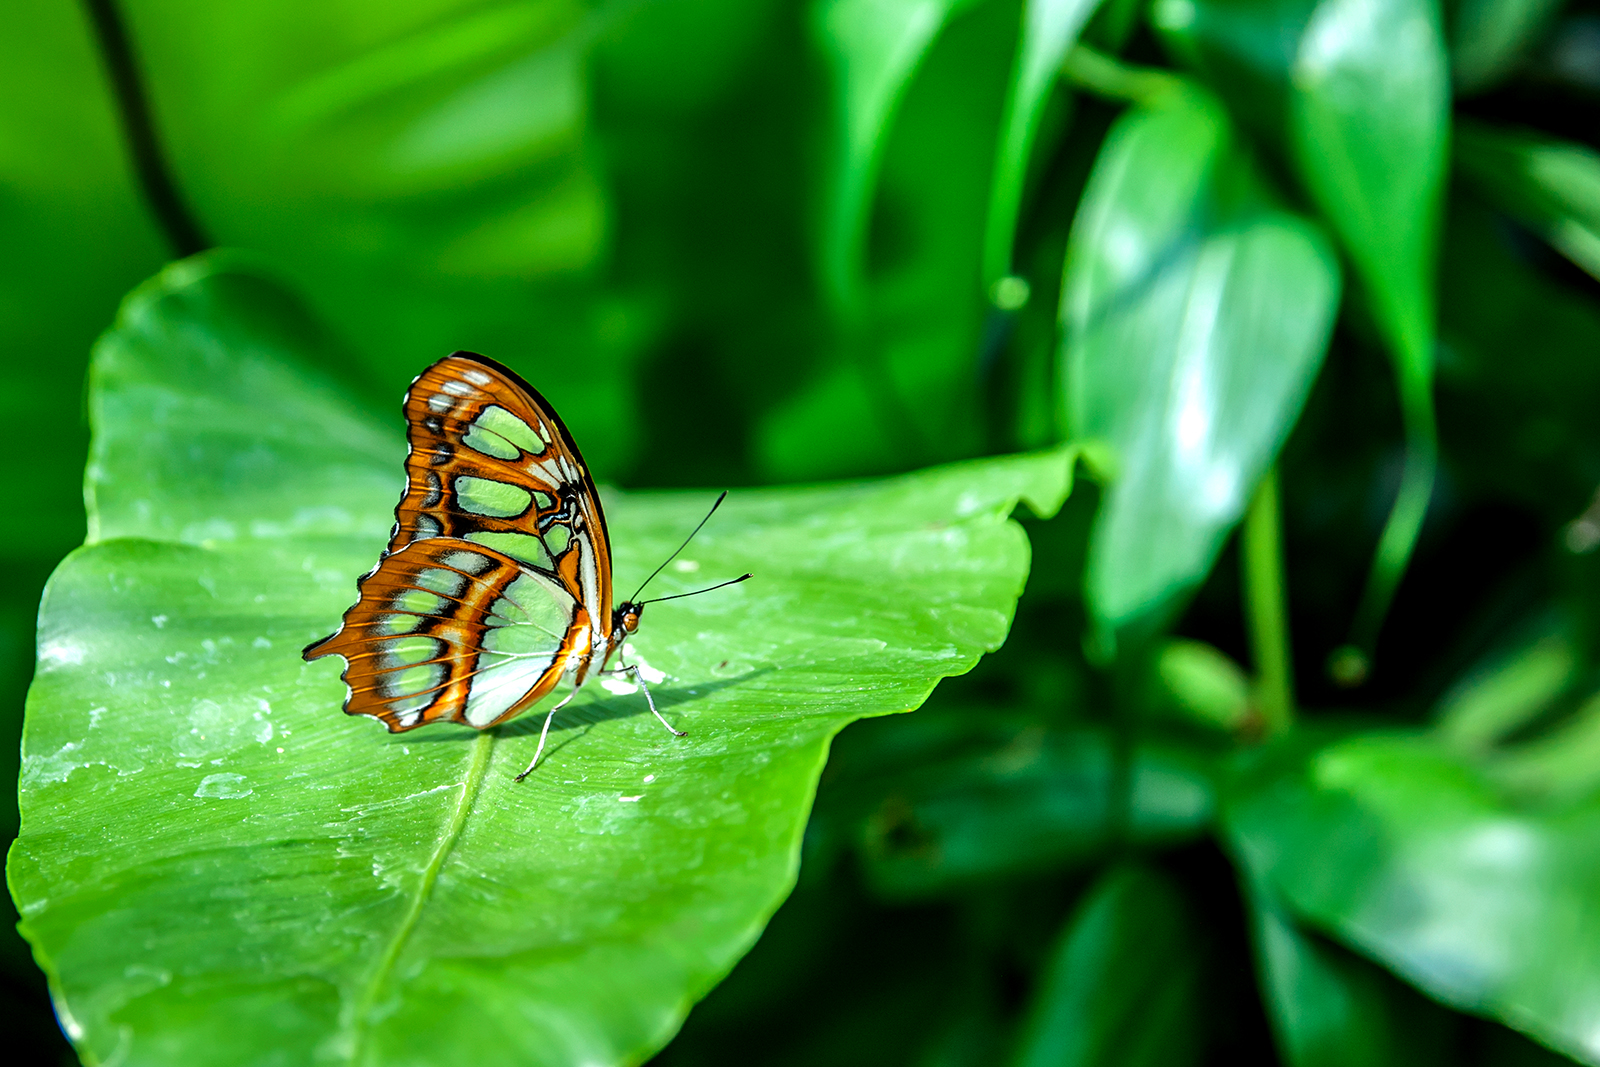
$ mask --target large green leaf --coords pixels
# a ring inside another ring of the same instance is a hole
[[[1234,850],[1246,867],[1299,915],[1385,965],[1448,1005],[1501,1020],[1586,1063],[1600,1063],[1600,928],[1591,905],[1600,889],[1600,805],[1591,773],[1585,790],[1553,798],[1496,782],[1497,771],[1528,768],[1526,758],[1484,765],[1424,734],[1391,732],[1355,735],[1322,744],[1306,737],[1255,758],[1232,790],[1223,814]]]
[[[397,423],[376,422],[319,368],[339,357],[286,293],[223,256],[179,263],[135,294],[95,357],[92,540],[54,575],[41,615],[40,664],[24,736],[23,829],[7,872],[37,957],[51,975],[62,1020],[88,1061],[174,1066],[189,1063],[634,1063],[668,1039],[688,1009],[752,942],[795,878],[799,839],[831,735],[851,719],[916,707],[940,677],[963,671],[1002,641],[1028,568],[1028,540],[1008,515],[1020,498],[1044,515],[1058,507],[1071,477],[1065,453],[978,462],[878,483],[737,493],[659,586],[663,594],[748,568],[758,577],[737,589],[652,610],[634,651],[660,677],[655,698],[689,736],[668,736],[626,687],[588,692],[560,722],[547,763],[520,785],[512,780],[537,744],[537,716],[485,735],[453,727],[396,736],[338,711],[343,691],[332,663],[302,664],[298,648],[332,627],[385,539],[404,454]],[[620,581],[642,578],[704,510],[707,493],[607,495]]]
[[[1096,163],[1069,243],[1062,301],[1066,419],[1075,439],[1102,445],[1110,482],[1091,539],[1085,583],[1091,609],[1107,631],[1159,614],[1202,579],[1295,420],[1324,354],[1338,297],[1339,273],[1333,255],[1314,226],[1271,205],[1238,147],[1226,117],[1213,96],[1185,86],[1142,105],[1119,120]]]
[[[1201,1011],[1204,944],[1179,890],[1165,877],[1144,867],[1115,867],[1091,886],[1053,951],[1025,1023],[1014,1064],[1018,1067],[1151,1067],[1197,1062],[1206,1042]]]

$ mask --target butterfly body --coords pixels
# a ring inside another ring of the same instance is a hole
[[[612,605],[611,552],[601,503],[580,451],[551,406],[514,372],[482,356],[457,352],[430,367],[414,381],[403,404],[408,424],[407,482],[388,544],[375,568],[358,582],[360,596],[334,634],[306,648],[306,660],[337,653],[346,660],[347,713],[377,717],[394,733],[445,720],[486,729],[518,715],[570,679],[575,690],[606,665],[638,623],[641,604]]]

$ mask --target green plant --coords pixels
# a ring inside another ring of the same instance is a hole
[[[158,0],[90,0],[26,13],[0,48],[0,209],[13,249],[1,278],[17,509],[0,612],[14,724],[31,673],[10,889],[75,1051],[90,1063],[941,1063],[1598,1063],[1600,781],[1598,601],[1600,159],[1593,139],[1592,4],[1507,0],[831,0],[177,5]],[[340,715],[337,671],[297,652],[332,626],[382,542],[399,480],[398,399],[408,377],[453,348],[478,349],[521,370],[560,408],[606,491],[620,574],[645,574],[695,521],[711,487],[738,487],[689,555],[699,578],[755,570],[752,583],[652,610],[636,640],[686,738],[660,732],[629,693],[596,690],[559,731],[549,765],[517,786],[532,727],[394,735]],[[39,1056],[58,1056],[20,939],[3,960]],[[75,497],[86,454],[87,528]]]

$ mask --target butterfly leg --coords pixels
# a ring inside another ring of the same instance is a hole
[[[578,689],[575,689],[550,709],[545,719],[536,751],[532,760],[525,770],[515,776],[515,781],[520,782],[536,768],[544,750],[551,725],[556,713],[576,696]]]
[[[679,737],[686,736],[686,731],[682,731],[675,728],[663,717],[655,705],[653,699],[637,665],[620,665],[615,673],[631,674],[634,679],[644,694],[650,710],[655,717],[674,735]]]

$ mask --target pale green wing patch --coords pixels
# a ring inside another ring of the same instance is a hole
[[[499,518],[511,518],[524,514],[532,504],[532,495],[528,490],[503,482],[469,476],[459,476],[454,479],[453,484],[458,504],[461,509],[479,516]]]

